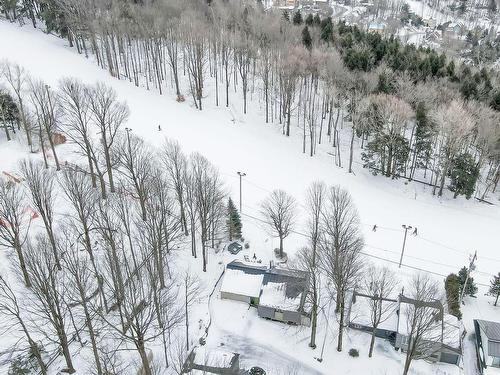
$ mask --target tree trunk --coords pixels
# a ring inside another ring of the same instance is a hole
[[[369,355],[368,353],[369,358],[371,358],[373,354],[373,350],[375,341],[375,332],[376,328],[374,327],[372,332],[370,344],[369,351]]]
[[[352,173],[353,154],[353,149],[355,133],[355,128],[353,125],[352,130],[352,134],[350,144],[350,152],[349,163],[349,167],[348,172],[351,173]]]

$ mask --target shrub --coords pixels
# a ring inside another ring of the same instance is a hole
[[[445,286],[446,294],[447,298],[448,310],[450,314],[455,316],[459,319],[461,319],[462,315],[459,302],[461,285],[460,284],[460,278],[456,274],[452,273],[452,274],[448,275],[445,282]]]
[[[246,248],[244,249],[249,249],[250,247],[250,246],[249,242],[246,242],[244,246]]]
[[[354,358],[359,357],[359,351],[357,349],[351,348],[349,351],[349,355]]]

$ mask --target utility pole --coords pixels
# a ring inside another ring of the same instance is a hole
[[[403,224],[402,226],[404,230],[405,230],[403,243],[401,255],[399,264],[399,268],[401,268],[403,258],[405,249],[406,240],[407,236],[407,232],[412,229],[412,226],[407,225]]]
[[[461,304],[469,278],[470,274],[471,271],[475,269],[475,264],[474,264],[477,259],[477,251],[475,251],[474,255],[469,258],[471,259],[470,261],[464,285],[461,292],[459,302]]]
[[[242,177],[246,176],[246,173],[238,171],[237,173],[239,176],[239,191],[240,215],[242,212]]]
[[[126,127],[125,130],[127,134],[127,142],[130,155],[131,153],[131,149],[130,136],[130,132],[133,130],[130,128]]]

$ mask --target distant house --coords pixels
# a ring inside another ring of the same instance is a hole
[[[474,320],[474,324],[476,336],[476,346],[481,374],[488,374],[492,367],[495,371],[495,374],[500,373],[500,323],[482,320]]]
[[[432,354],[428,359],[435,362],[440,362],[458,365],[460,363],[462,355],[462,337],[463,331],[456,317],[445,313],[442,304],[438,301],[425,302],[412,299],[400,294],[397,299],[383,299],[383,309],[388,312],[388,318],[380,324],[375,333],[376,337],[387,339],[397,350],[401,349],[403,352],[407,350],[409,340],[408,325],[406,319],[406,310],[411,307],[426,307],[433,312],[436,318],[436,323],[434,328],[428,332],[428,342],[433,350]],[[373,328],[370,317],[370,300],[376,297],[354,292],[352,300],[348,311],[348,327],[372,333]]]
[[[229,299],[244,302],[257,307],[258,315],[264,318],[299,325],[310,325],[310,315],[305,308],[307,295],[309,291],[309,274],[304,271],[284,269],[254,265],[254,264],[235,260],[227,265],[220,290],[221,299]]]
[[[387,26],[385,23],[381,22],[370,22],[368,25],[367,30],[368,28],[368,32],[371,32],[383,34]]]

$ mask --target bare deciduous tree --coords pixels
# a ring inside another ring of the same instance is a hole
[[[65,277],[61,272],[57,273],[57,266],[54,258],[51,252],[47,252],[46,248],[50,246],[48,239],[44,236],[37,236],[34,244],[28,244],[29,250],[26,255],[26,265],[32,285],[31,290],[33,294],[32,304],[28,308],[33,316],[40,318],[42,320],[38,326],[42,333],[53,342],[57,344],[61,351],[66,363],[66,372],[71,373],[75,372],[73,365],[70,349],[69,314],[69,307],[65,300],[65,289],[64,291]],[[50,333],[46,331],[49,326],[52,332]]]
[[[403,375],[408,375],[412,360],[427,358],[436,352],[440,348],[443,337],[443,308],[440,300],[442,296],[440,290],[439,284],[427,274],[419,274],[414,275],[410,281],[409,294],[411,301],[403,304],[400,314],[405,317],[408,343],[407,346]]]
[[[322,227],[323,235],[320,243],[322,268],[330,282],[331,296],[336,302],[336,311],[339,315],[339,329],[337,350],[342,352],[342,344],[345,314],[345,298],[348,291],[353,289],[359,280],[363,264],[361,254],[364,243],[359,226],[359,216],[349,193],[338,186],[334,186],[329,189],[325,206],[322,215]]]
[[[44,224],[58,270],[61,270],[60,259],[56,245],[54,231],[54,204],[55,174],[50,170],[45,170],[41,162],[35,162],[32,160],[25,160],[19,165],[30,193],[31,202],[43,220]]]
[[[40,146],[43,154],[45,163],[47,168],[47,160],[48,156],[46,153],[44,143],[46,139],[50,146],[56,167],[59,172],[60,168],[60,163],[55,148],[54,136],[58,126],[60,111],[57,97],[47,84],[33,79],[30,83],[30,100],[34,109],[34,117],[37,123]]]
[[[22,305],[18,299],[14,290],[8,282],[0,275],[0,316],[4,316],[3,323],[8,326],[8,329],[18,328],[24,334],[29,346],[29,353],[34,356],[39,367],[40,373],[43,375],[47,375],[47,366],[43,360],[39,344],[35,340],[31,333],[31,329],[28,325],[28,322],[24,316]]]
[[[23,246],[26,240],[31,219],[26,213],[26,205],[23,194],[18,185],[8,183],[0,179],[0,245],[6,247],[11,247],[16,251],[24,281],[27,287],[31,286],[30,279],[26,268],[25,257],[23,250]]]
[[[395,313],[393,306],[388,299],[394,297],[393,294],[397,285],[397,280],[393,272],[388,267],[381,267],[371,266],[366,270],[362,284],[361,289],[369,298],[369,314],[372,327],[372,334],[368,356],[372,357],[375,339],[375,334],[380,324],[389,319],[391,315]]]
[[[115,192],[115,187],[113,177],[113,168],[111,154],[111,150],[119,130],[123,123],[128,119],[129,113],[129,109],[125,103],[118,101],[116,93],[113,89],[103,84],[98,83],[88,90],[90,111],[93,121],[98,128],[101,141],[102,151],[104,155],[107,174],[111,193]]]
[[[167,170],[167,172],[176,192],[178,202],[179,202],[181,222],[186,236],[188,235],[188,229],[185,204],[185,177],[187,165],[187,159],[182,151],[179,143],[175,141],[166,140],[163,147],[162,154],[162,160]]]
[[[208,261],[208,254],[207,250],[210,231],[214,222],[219,215],[220,210],[223,206],[224,196],[225,195],[222,189],[222,182],[218,170],[202,155],[196,153],[191,156],[191,170],[194,186],[194,196],[196,204],[196,211],[200,226],[203,262],[203,271],[206,272],[206,268]]]
[[[293,228],[297,205],[295,199],[282,190],[274,190],[269,196],[261,205],[261,213],[273,232],[278,236],[280,241],[279,248],[279,255],[282,259],[284,257],[283,250],[283,240],[289,235]]]

